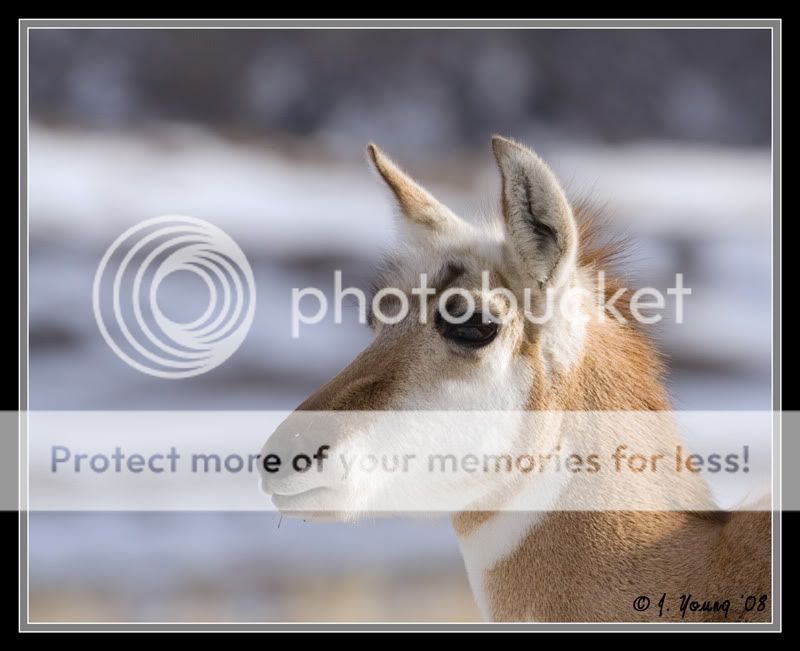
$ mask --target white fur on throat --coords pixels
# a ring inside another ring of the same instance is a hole
[[[488,621],[492,621],[492,606],[484,588],[486,573],[516,550],[535,526],[546,516],[546,511],[552,509],[569,479],[568,473],[537,476],[526,481],[523,489],[510,500],[503,510],[495,513],[492,517],[466,536],[459,536],[459,543],[473,595],[484,619]]]

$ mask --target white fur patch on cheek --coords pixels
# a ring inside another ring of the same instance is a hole
[[[545,374],[549,376],[567,373],[575,364],[579,360],[583,350],[585,338],[585,326],[577,327],[571,327],[568,324],[558,332],[549,329],[543,332],[541,338],[541,357]]]
[[[509,336],[509,341],[499,339],[491,344],[492,352],[481,359],[451,361],[469,370],[453,379],[439,377],[434,373],[419,375],[412,391],[401,397],[394,410],[375,417],[374,426],[352,434],[341,450],[354,458],[387,453],[397,457],[416,456],[417,462],[411,465],[417,473],[385,473],[377,480],[373,474],[360,472],[358,468],[349,471],[345,481],[347,490],[360,509],[368,510],[373,499],[377,498],[384,504],[396,502],[420,508],[426,505],[451,512],[467,507],[493,490],[496,485],[477,482],[474,474],[465,472],[431,472],[425,460],[443,455],[454,455],[459,460],[473,455],[496,454],[513,448],[517,440],[519,428],[519,414],[525,409],[532,386],[533,372],[527,360],[518,357]],[[493,412],[508,414],[505,418]]]
[[[588,290],[581,284],[576,283],[569,291],[574,292],[573,297],[584,298],[571,306],[560,294],[554,298],[552,317],[541,326],[540,342],[541,360],[544,372],[548,377],[569,372],[581,359],[584,351],[589,313],[588,301],[590,297]]]
[[[473,367],[456,378],[438,378],[433,373],[429,384],[418,385],[412,392],[400,399],[401,409],[426,409],[472,411],[520,411],[525,409],[533,387],[533,371],[529,361],[518,355],[512,337],[501,336],[479,353],[481,358],[466,362]],[[460,359],[452,362],[464,364]]]

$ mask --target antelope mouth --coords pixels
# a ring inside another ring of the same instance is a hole
[[[324,487],[318,487],[316,488],[304,489],[297,492],[275,492],[271,493],[272,500],[276,507],[281,508],[281,504],[291,503],[292,501],[307,500],[311,500],[330,490]]]
[[[318,487],[291,494],[273,494],[271,498],[274,505],[282,515],[291,518],[301,519],[305,521],[325,522],[346,521],[346,512],[339,508],[334,508],[336,503],[331,501],[331,497],[334,491],[325,487]]]

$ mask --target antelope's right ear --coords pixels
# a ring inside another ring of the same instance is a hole
[[[553,173],[537,154],[523,146],[496,135],[492,140],[493,149],[502,177],[502,207],[507,229],[514,246],[528,271],[541,286],[550,286],[556,288],[562,285],[576,265],[578,242],[578,230],[572,210],[558,181]]]
[[[375,144],[368,144],[368,154],[375,168],[391,190],[396,198],[401,214],[413,222],[440,232],[448,230],[462,220],[457,216],[405,173],[387,156],[375,145]]]

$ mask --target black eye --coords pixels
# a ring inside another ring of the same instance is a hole
[[[497,335],[499,328],[499,324],[492,321],[484,324],[482,313],[475,313],[469,319],[462,323],[451,323],[442,313],[437,313],[435,321],[436,327],[442,337],[467,348],[478,348],[488,345]]]

